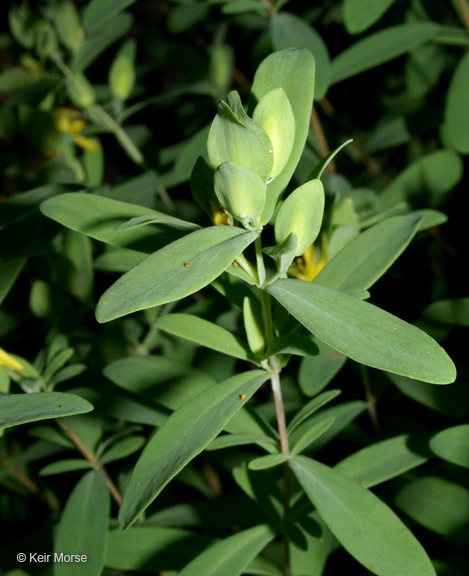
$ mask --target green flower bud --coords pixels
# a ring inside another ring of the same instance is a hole
[[[109,83],[114,97],[120,100],[125,101],[130,95],[134,87],[136,74],[135,67],[136,45],[135,40],[129,40],[122,45],[113,62],[109,74]]]
[[[209,78],[211,83],[215,87],[216,91],[222,95],[224,95],[231,85],[234,62],[234,57],[233,48],[229,45],[220,44],[212,46],[210,53],[210,59]]]
[[[297,245],[295,256],[303,254],[307,248],[311,245],[318,236],[321,226],[324,209],[324,192],[322,184],[320,180],[316,179],[306,183],[298,188],[290,194],[281,207],[278,213],[275,224],[275,236],[277,243],[283,242],[289,237],[291,233],[294,233],[297,239]]]
[[[236,92],[231,92],[228,96],[228,104],[222,101],[219,105],[218,112],[212,124],[208,138],[207,146],[210,164],[215,169],[224,162],[231,162],[255,172],[266,182],[272,170],[273,160],[273,148],[270,139],[264,130],[246,115]]]
[[[225,162],[218,167],[215,173],[215,194],[222,207],[234,217],[245,225],[249,227],[249,223],[254,221],[261,215],[265,202],[265,184],[257,173],[249,169],[242,167],[230,162]]]

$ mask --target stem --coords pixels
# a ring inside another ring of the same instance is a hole
[[[285,454],[290,454],[285,414],[280,381],[280,367],[276,355],[272,355],[268,360],[271,371],[271,375],[270,379],[276,412],[277,424],[280,440],[281,451]],[[262,251],[260,235],[255,242],[256,258],[263,322],[267,346],[274,340],[275,336],[273,324],[271,307],[270,296],[265,290],[266,274]],[[291,472],[287,462],[284,466],[284,509],[283,518],[286,523],[290,516],[291,480]],[[284,562],[285,576],[291,576],[290,560],[289,538],[285,535],[283,539],[284,549]]]
[[[459,2],[461,9],[465,25],[468,31],[469,31],[469,10],[467,5],[466,0],[459,0]]]
[[[317,138],[320,150],[323,157],[327,157],[330,153],[330,149],[318,115],[314,106],[313,106],[311,114],[311,125]],[[330,175],[334,175],[336,172],[334,164],[332,160],[327,166],[327,170]]]
[[[84,443],[80,438],[72,429],[72,428],[61,419],[56,419],[57,423],[67,436],[71,440],[82,455],[87,460],[98,470],[104,470],[106,484],[111,495],[119,507],[122,501],[122,497],[119,491],[107,473],[104,467],[96,456]]]

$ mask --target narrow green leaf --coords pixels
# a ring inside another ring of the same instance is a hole
[[[316,337],[314,341],[317,346],[319,351],[318,355],[310,358],[306,358],[301,361],[298,377],[298,383],[303,393],[308,396],[314,396],[323,390],[327,385],[331,381],[344,365],[346,360],[346,356],[326,344]]]
[[[107,20],[118,14],[137,0],[91,0],[85,7],[83,14],[83,24],[88,32],[94,32],[100,30],[102,25]]]
[[[315,342],[311,338],[298,334],[287,334],[279,336],[272,341],[267,348],[264,357],[267,358],[275,354],[290,354],[302,356],[314,356],[318,354],[318,348]]]
[[[389,61],[419,46],[434,37],[437,33],[438,27],[430,22],[417,22],[415,23],[408,23],[391,27],[372,34],[361,40],[337,56],[331,63],[331,84],[334,84]]]
[[[187,403],[172,414],[147,445],[135,467],[125,492],[119,514],[119,521],[122,529],[128,528],[148,505],[152,502],[171,479],[218,435],[231,418],[267,379],[268,375],[259,370],[235,376],[226,381],[216,385]]]
[[[104,471],[100,470],[87,473],[76,486],[70,496],[65,507],[57,532],[54,548],[55,554],[86,555],[86,574],[90,576],[98,576],[102,572],[106,552],[108,528],[110,509],[110,496],[106,484]],[[76,576],[83,575],[83,564],[78,562],[56,562],[52,563],[54,576]]]
[[[469,424],[464,424],[443,430],[435,435],[430,442],[430,447],[433,452],[441,458],[464,468],[469,468]]]
[[[19,260],[1,261],[0,264],[0,306],[8,294],[15,282],[26,262],[26,259],[17,259]]]
[[[120,571],[143,572],[152,573],[170,570],[180,570],[203,550],[214,542],[214,538],[187,530],[146,525],[133,527],[123,533],[117,530],[110,530],[105,562],[105,566]]]
[[[198,317],[187,314],[170,314],[160,318],[155,322],[155,326],[164,331],[179,337],[228,355],[244,360],[251,361],[255,360],[247,344],[225,329],[213,323]]]
[[[268,287],[268,292],[277,300],[302,324],[322,340],[356,361],[372,367],[435,384],[448,384],[456,379],[456,368],[446,353],[429,335],[415,327],[372,305],[337,291],[312,283],[289,279],[282,279]]]
[[[250,296],[245,296],[243,303],[243,317],[245,330],[249,346],[254,355],[258,357],[262,356],[265,349],[266,343],[263,327],[262,311],[258,301]]]
[[[290,454],[278,453],[276,454],[271,454],[257,458],[251,460],[248,464],[248,468],[251,470],[262,470],[273,467],[277,466],[284,463],[290,459]]]
[[[406,248],[419,229],[421,216],[412,214],[404,216],[397,216],[384,221],[365,231],[346,245],[328,262],[326,266],[316,277],[315,282],[324,286],[340,290],[368,290],[385,272]]]
[[[47,476],[69,472],[78,470],[89,469],[94,467],[89,461],[82,459],[65,459],[60,461],[54,462],[46,466],[40,470],[39,474],[42,476]]]
[[[0,429],[36,421],[90,412],[94,408],[89,402],[78,396],[72,394],[57,392],[49,392],[45,393],[15,394],[0,396]]]
[[[288,49],[271,54],[261,63],[256,72],[251,92],[250,107],[252,111],[267,93],[276,88],[282,88],[286,95],[293,111],[295,119],[295,141],[288,162],[282,171],[273,181],[268,184],[266,196],[266,204],[262,217],[262,223],[268,222],[282,193],[290,180],[302,154],[308,131],[314,92],[314,75],[315,67],[314,58],[307,49]]]
[[[381,17],[390,7],[395,0],[345,0],[344,5],[344,23],[348,32],[352,34],[357,34],[364,31],[378,21]]]
[[[435,576],[435,572],[429,559],[424,550],[412,534],[390,508],[389,508],[373,494],[350,479],[318,462],[298,455],[289,463],[297,479],[325,522],[345,549],[376,576]]]
[[[235,434],[227,434],[221,435],[216,438],[207,446],[206,450],[211,451],[242,445],[256,444],[266,449],[270,452],[276,451],[277,442],[269,436],[263,435],[237,433]]]
[[[298,438],[291,451],[293,457],[308,448],[313,442],[329,429],[336,418],[332,417],[330,418],[324,418],[317,421],[311,421],[302,427],[303,432]]]
[[[290,434],[305,420],[326,404],[338,396],[342,392],[339,390],[329,390],[312,399],[296,414],[287,427],[288,433]]]
[[[71,67],[74,72],[84,72],[95,59],[110,46],[129,31],[133,22],[133,16],[128,13],[121,13],[107,19],[107,23],[105,27],[101,27],[93,30],[93,33],[89,35],[76,51],[73,56],[71,63]]]
[[[417,441],[408,435],[401,435],[371,445],[364,448],[341,461],[335,466],[335,470],[354,480],[363,486],[369,488],[395,477],[426,462],[428,458],[427,451]]]
[[[315,59],[315,100],[321,100],[326,94],[329,86],[330,74],[330,60],[328,50],[321,36],[312,28],[310,24],[303,19],[293,14],[284,11],[280,11],[273,15],[270,20],[270,28],[273,47],[275,51],[278,51],[290,48],[303,48],[308,49]]]
[[[445,135],[451,148],[462,154],[469,154],[469,129],[467,122],[461,121],[461,118],[467,118],[469,111],[469,99],[467,95],[469,91],[469,54],[466,54],[460,61],[453,75],[447,95],[445,110]]]
[[[307,181],[316,179],[320,179],[326,168],[338,153],[349,144],[354,141],[353,139],[349,139],[339,146],[320,161],[311,172],[307,177]]]
[[[95,195],[82,193],[66,193],[52,198],[41,204],[41,210],[43,214],[65,226],[105,243],[142,252],[150,253],[187,233],[184,229],[185,222],[145,207]],[[125,230],[117,230],[119,226],[136,217],[148,217],[162,220],[166,223],[158,226],[147,226]]]
[[[240,576],[249,564],[265,547],[270,541],[274,538],[275,534],[269,526],[261,525],[243,531],[227,538],[213,545],[197,557],[180,572],[177,576]]]
[[[145,438],[142,436],[132,436],[125,438],[113,445],[110,449],[106,451],[100,459],[100,462],[105,465],[110,463],[127,457],[140,449],[145,444]]]
[[[198,225],[173,218],[169,216],[159,217],[148,215],[143,215],[132,218],[128,221],[120,225],[116,229],[116,231],[137,228],[151,224],[161,224],[188,229],[193,231],[200,228]]]
[[[435,476],[426,476],[410,483],[399,492],[396,498],[396,505],[418,523],[436,533],[451,539],[469,542],[469,490],[460,485]]]
[[[464,298],[458,298],[438,301],[433,303],[424,310],[424,316],[434,321],[446,324],[460,326],[469,326],[469,297]]]
[[[99,301],[96,312],[98,322],[103,323],[136,311],[181,299],[199,290],[217,278],[256,237],[256,233],[248,233],[241,229],[228,226],[214,226],[194,232],[170,244],[148,257],[122,277],[106,291]]]

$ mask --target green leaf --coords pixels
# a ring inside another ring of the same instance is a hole
[[[87,473],[76,486],[70,496],[64,509],[58,529],[54,547],[55,554],[69,554],[86,555],[86,574],[90,576],[98,576],[103,569],[106,550],[109,517],[110,511],[110,497],[106,484],[104,471],[100,470]],[[69,562],[53,562],[53,568],[54,576],[80,576],[84,572],[82,563]]]
[[[57,392],[49,392],[45,393],[13,394],[5,396],[0,396],[0,429],[27,423],[46,419],[55,418],[90,412],[94,408],[89,402],[78,396],[72,394]]]
[[[268,358],[275,354],[290,354],[302,356],[313,356],[318,354],[318,348],[315,342],[309,337],[304,336],[300,334],[284,334],[273,340],[269,345],[264,355],[264,358]]]
[[[379,201],[381,209],[389,208],[400,202],[408,202],[434,206],[439,204],[445,199],[445,195],[452,190],[461,179],[463,172],[463,165],[460,156],[451,150],[440,150],[425,155],[410,165],[392,181],[390,185],[380,194]]]
[[[12,67],[5,70],[0,73],[0,93],[5,93],[17,91],[25,89],[39,81],[42,75],[39,73],[35,73],[21,67]]]
[[[399,492],[396,498],[396,505],[414,520],[434,532],[451,539],[468,542],[469,514],[469,490],[459,485],[439,477],[427,476],[410,483]]]
[[[460,326],[469,326],[469,297],[464,298],[458,298],[438,301],[433,303],[424,310],[424,316],[434,321],[446,324]]]
[[[344,23],[347,30],[350,34],[357,34],[364,31],[378,21],[381,17],[390,7],[395,0],[345,0],[344,5]]]
[[[331,381],[344,365],[346,358],[343,354],[316,338],[313,339],[319,350],[318,356],[310,358],[306,358],[301,361],[298,377],[298,383],[303,393],[308,396],[314,396],[323,390],[327,385]]]
[[[268,375],[259,370],[238,375],[212,387],[184,405],[172,414],[147,445],[135,467],[125,492],[119,514],[119,521],[122,529],[128,528],[180,470],[205,448],[221,431],[232,417],[267,379]]]
[[[190,222],[186,222],[182,220],[177,221],[175,218],[169,216],[157,217],[150,215],[143,215],[132,218],[128,221],[120,225],[116,229],[116,231],[139,228],[151,224],[160,224],[183,228],[194,231],[200,228],[199,226]]]
[[[100,461],[104,466],[112,462],[125,458],[137,451],[144,445],[146,439],[142,436],[132,436],[123,439],[117,443],[113,445],[110,449],[106,451],[100,459]]]
[[[83,11],[83,24],[87,31],[88,32],[95,32],[100,30],[105,22],[121,12],[126,8],[136,2],[136,0],[91,0],[85,7]]]
[[[428,22],[416,22],[393,26],[370,35],[350,47],[336,57],[331,63],[331,84],[337,83],[367,70],[378,66],[414,49],[435,36],[438,29],[436,25]]]
[[[101,324],[130,313],[181,299],[201,289],[217,278],[257,236],[255,232],[248,233],[238,228],[227,226],[214,226],[194,232],[170,244],[148,257],[128,272],[109,288],[100,299],[96,311],[96,318]]]
[[[422,216],[410,214],[387,219],[362,233],[350,242],[331,259],[315,279],[316,283],[339,290],[368,290],[385,272],[406,248],[419,229]]]
[[[339,390],[330,390],[321,394],[314,398],[305,405],[301,409],[294,417],[289,424],[287,428],[289,435],[305,420],[326,404],[338,396],[342,392]]]
[[[464,468],[469,468],[469,424],[464,424],[443,430],[435,435],[430,441],[430,447],[433,452],[441,458]]]
[[[266,289],[277,300],[302,324],[322,340],[356,361],[372,367],[435,384],[447,384],[453,382],[457,376],[455,366],[444,350],[425,332],[372,305],[337,291],[316,284],[290,279],[281,279]]]
[[[290,454],[278,453],[276,454],[271,454],[254,459],[249,462],[248,467],[251,470],[262,470],[273,467],[277,466],[284,463],[290,459]]]
[[[24,266],[26,262],[26,259],[17,259],[19,260],[0,261],[0,306],[11,289]]]
[[[335,536],[348,552],[373,573],[379,576],[435,576],[435,572],[429,559],[424,550],[409,530],[389,508],[373,494],[358,484],[332,469],[314,460],[302,456],[298,456],[290,461],[290,465],[297,479],[311,501]]]
[[[267,93],[276,88],[282,88],[286,95],[293,111],[295,120],[295,141],[288,161],[284,169],[273,181],[268,184],[266,196],[266,205],[262,217],[263,225],[270,220],[278,201],[290,180],[302,154],[308,131],[314,92],[314,74],[315,68],[314,59],[309,51],[305,49],[287,49],[272,54],[265,59],[257,69],[251,91],[250,108],[254,109],[257,104]]]
[[[55,21],[57,32],[62,43],[71,50],[74,51],[79,47],[83,40],[83,32],[78,12],[74,3],[70,0],[60,0],[56,6],[53,15]]]
[[[235,14],[253,11],[265,15],[266,11],[266,7],[264,6],[256,0],[231,0],[224,5],[221,11],[225,14]]]
[[[114,59],[109,72],[109,83],[113,96],[118,99],[125,101],[131,94],[135,84],[136,70],[135,66],[136,48],[136,41],[133,39],[126,41],[121,47]]]
[[[108,272],[118,272],[123,273],[127,272],[136,265],[143,260],[147,256],[143,253],[123,248],[124,249],[111,249],[96,257],[94,263],[96,270]]]
[[[85,40],[76,51],[73,56],[71,63],[71,67],[74,72],[84,72],[95,59],[111,45],[128,32],[132,25],[133,21],[133,15],[126,13],[121,13],[107,19],[106,27],[93,28],[93,32],[87,36]]]
[[[290,48],[305,48],[312,54],[315,60],[315,100],[321,100],[326,94],[329,86],[330,74],[330,62],[328,50],[321,36],[303,19],[293,14],[286,12],[278,12],[270,18],[272,44],[275,51],[278,51]]]
[[[82,459],[65,459],[60,461],[54,462],[46,466],[40,470],[39,474],[42,476],[47,476],[64,473],[72,471],[94,468],[93,464],[86,460]]]
[[[153,324],[161,330],[225,354],[247,361],[256,361],[246,343],[241,340],[227,330],[213,323],[198,317],[186,314],[171,314],[161,317]]]
[[[304,430],[300,436],[298,433],[298,438],[293,446],[291,453],[293,457],[308,448],[313,442],[329,429],[336,418],[332,417],[330,418],[325,418],[318,421],[311,421],[302,427],[302,431]]]
[[[123,533],[117,530],[110,530],[105,562],[105,566],[120,571],[133,571],[152,573],[169,570],[179,570],[215,540],[211,537],[203,534],[190,531],[165,527],[149,526],[135,526]]]
[[[272,437],[262,435],[237,433],[238,434],[227,434],[221,435],[216,438],[207,446],[206,451],[212,451],[237,446],[251,444],[256,444],[264,448],[270,452],[275,452],[277,443]]]
[[[295,138],[295,120],[292,108],[285,93],[280,87],[267,93],[257,105],[253,113],[253,120],[262,127],[270,138],[273,148],[273,166],[270,174],[270,178],[275,178],[282,171],[289,159],[293,146]]]
[[[243,531],[227,538],[215,544],[203,552],[181,571],[177,576],[239,576],[244,573],[246,568],[249,564],[265,547],[270,541],[274,538],[275,534],[269,526],[261,525]]]
[[[395,477],[424,463],[428,460],[427,450],[423,449],[415,439],[408,435],[401,435],[371,445],[364,448],[341,461],[335,466],[335,470],[354,480],[363,486],[369,488]]]
[[[41,210],[43,214],[65,226],[105,243],[142,252],[150,253],[187,233],[184,229],[188,223],[145,207],[95,195],[82,193],[67,193],[52,198],[41,205]],[[126,223],[131,219],[136,217],[147,217],[159,219],[165,223],[158,226],[147,226],[118,231],[119,226]]]
[[[321,227],[325,203],[324,190],[321,181],[317,179],[308,182],[296,189],[290,194],[282,205],[278,213],[275,223],[275,234],[276,242],[280,244],[285,241],[293,232],[296,236],[297,244],[295,256],[302,255],[318,236]]]
[[[249,346],[254,355],[258,357],[263,356],[266,344],[264,333],[261,307],[258,301],[249,296],[245,296],[243,303],[243,317],[245,330]]]
[[[454,73],[447,93],[445,111],[445,136],[451,148],[462,154],[469,154],[469,128],[466,122],[461,122],[461,118],[466,118],[469,113],[469,104],[467,95],[469,90],[469,54],[466,54],[460,61]]]

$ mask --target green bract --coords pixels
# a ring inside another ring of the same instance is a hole
[[[235,164],[230,162],[226,162],[217,167],[215,174],[215,193],[219,201],[223,208],[246,226],[255,219],[259,217],[262,212],[265,202],[265,184],[259,175],[254,171]]]
[[[258,104],[255,109],[253,115],[253,120],[259,124],[266,131],[273,145],[273,152],[274,158],[272,170],[270,174],[271,179],[275,178],[284,168],[291,154],[295,137],[295,120],[293,111],[286,95],[282,88],[277,88],[267,93]]]
[[[296,236],[297,240],[297,245],[295,255],[301,255],[314,241],[319,233],[321,226],[324,208],[324,192],[322,184],[320,180],[313,180],[303,185],[294,191],[285,201],[279,211],[275,224],[275,238],[278,243],[284,242],[293,232]]]

